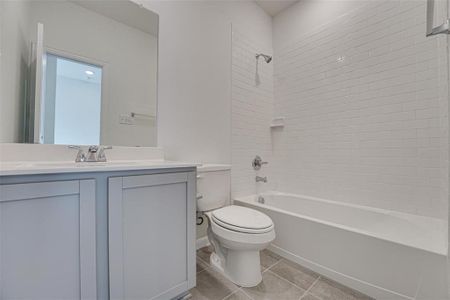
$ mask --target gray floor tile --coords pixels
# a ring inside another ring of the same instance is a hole
[[[243,292],[240,289],[224,299],[225,300],[253,300]]]
[[[201,259],[199,258],[197,258],[196,265],[197,273],[202,271],[209,267],[209,265]]]
[[[238,287],[219,273],[211,268],[209,268],[197,274],[197,286],[193,289],[191,289],[192,299],[201,300],[221,300],[232,293],[238,289]]]
[[[308,293],[309,294],[304,295],[301,299],[302,300],[320,300],[320,299]]]
[[[266,250],[261,252],[261,267],[266,270],[263,274],[263,282],[256,287],[241,289],[212,268],[209,264],[209,258],[211,254],[211,247],[205,247],[197,251],[197,287],[191,290],[192,299],[197,300],[286,300],[294,299],[309,300],[374,300],[363,294],[324,277],[317,280],[319,274],[287,260],[270,251]],[[308,292],[304,295],[306,289]],[[315,285],[311,286],[315,281]]]
[[[373,299],[361,293],[326,278],[322,278],[310,289],[309,293],[321,299],[326,300],[370,300]]]
[[[201,258],[203,261],[209,265],[210,261],[210,256],[212,252],[212,247],[208,246],[202,248],[198,250],[197,251],[197,256]]]
[[[262,270],[264,270],[268,268],[277,262],[281,259],[281,257],[273,252],[270,251],[266,249],[260,252],[260,257]]]
[[[318,274],[310,270],[292,262],[283,259],[269,270],[296,285],[306,290],[310,287],[319,276]]]
[[[263,273],[263,280],[258,286],[251,288],[243,288],[244,292],[254,299],[263,300],[289,300],[293,299],[297,300],[304,294],[305,290],[301,289],[286,281],[280,278],[273,273],[269,270]]]
[[[188,299],[190,300],[210,300],[210,298],[206,295],[202,294],[197,288],[194,288],[190,290],[191,296],[192,297]]]

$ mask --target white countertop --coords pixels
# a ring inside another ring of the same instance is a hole
[[[76,163],[72,161],[51,161],[47,162],[43,161],[26,161],[4,162],[0,161],[0,176],[28,175],[45,174],[75,173],[88,172],[100,172],[123,171],[146,170],[193,167],[196,167],[200,164],[193,163],[162,160],[129,160],[125,161],[116,160],[118,161],[102,162],[86,162]]]

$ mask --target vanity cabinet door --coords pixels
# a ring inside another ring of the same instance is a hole
[[[95,232],[95,180],[76,180],[74,181],[63,181],[0,185],[0,299],[96,299],[96,255]]]
[[[170,299],[177,296],[195,286],[195,172],[174,173],[109,178],[109,261],[110,283],[110,298],[114,300],[119,299]]]

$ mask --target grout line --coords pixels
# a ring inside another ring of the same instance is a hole
[[[204,263],[208,265],[209,267],[210,263],[209,263],[204,260],[199,256],[198,255],[196,256],[197,260],[199,260]]]
[[[321,277],[320,273],[319,275],[318,273],[318,279],[317,277],[313,283],[312,283],[310,287],[305,290],[304,288],[299,286],[296,284],[281,276],[272,271],[271,272],[271,273],[280,278],[288,282],[296,287],[306,291],[305,292],[305,293],[309,291],[317,282]],[[283,260],[284,260],[287,262],[291,262],[283,258],[277,262],[273,264],[270,268],[271,268]],[[265,271],[269,270],[269,268],[265,270]],[[304,296],[303,294],[302,297]]]
[[[270,269],[282,261],[282,259],[280,259],[265,269],[262,273],[263,273]]]
[[[227,295],[223,298],[221,299],[224,300],[236,293],[240,290],[242,289],[240,288],[239,288],[236,290],[231,292],[231,293]]]
[[[292,285],[297,288],[302,290],[306,290],[305,289],[297,285],[282,277],[272,271],[269,270],[270,273],[275,276],[290,284],[291,285]]]
[[[206,267],[203,267],[203,270],[196,272],[196,276],[197,275],[211,268],[211,265],[207,263],[198,256],[197,255],[196,259],[204,263],[205,265],[206,263]]]
[[[205,268],[202,270],[196,273],[196,275],[197,275],[207,270],[208,269],[210,268],[208,267],[209,268]]]
[[[313,287],[313,286],[323,277],[319,275],[318,277],[305,292],[301,297],[300,300],[304,298],[309,292]],[[319,299],[319,298],[314,295],[313,296],[315,297]]]
[[[322,277],[320,274],[318,277],[307,290],[308,293],[313,287],[313,286],[317,285],[316,284]]]
[[[241,286],[241,291],[248,297],[253,300],[255,299],[246,292],[245,291]]]

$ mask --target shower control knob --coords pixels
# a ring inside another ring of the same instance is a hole
[[[262,161],[261,157],[257,155],[256,156],[253,161],[252,164],[252,165],[255,171],[256,170],[260,170],[262,166],[262,165],[267,164],[268,164],[268,162]]]

